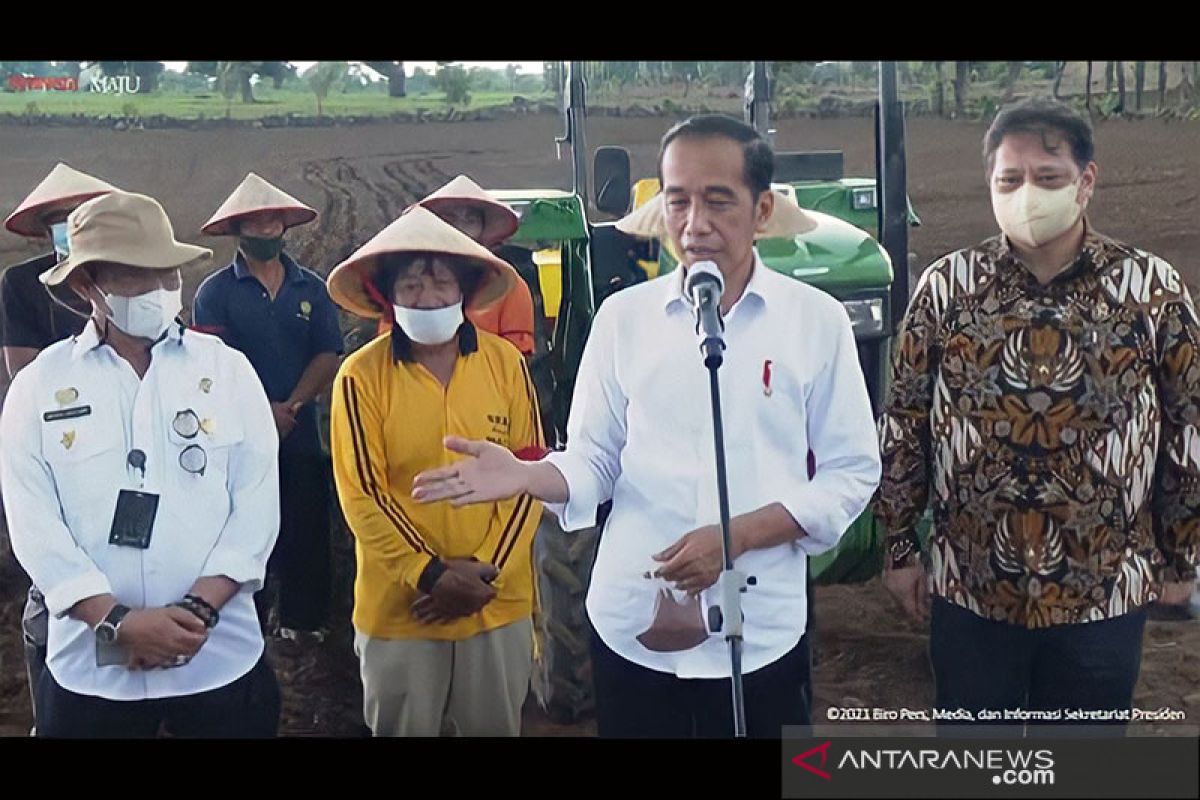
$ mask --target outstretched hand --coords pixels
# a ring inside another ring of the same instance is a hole
[[[417,502],[426,503],[448,500],[455,507],[471,504],[493,502],[510,498],[523,493],[523,464],[508,449],[490,442],[451,436],[444,439],[447,450],[464,455],[462,459],[449,466],[426,471],[416,476],[413,482],[412,496]]]

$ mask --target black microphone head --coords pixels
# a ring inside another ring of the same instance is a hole
[[[724,291],[724,282],[722,274],[716,264],[711,261],[701,261],[693,264],[688,268],[684,286],[684,295],[690,298],[694,297],[695,291],[703,284],[715,284],[718,298]]]

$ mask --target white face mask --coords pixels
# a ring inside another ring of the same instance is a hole
[[[102,293],[103,298],[111,310],[109,317],[112,323],[131,336],[156,341],[182,310],[181,288],[167,289],[161,287],[145,293],[131,297]]]
[[[407,336],[415,342],[427,345],[443,344],[453,338],[463,321],[462,301],[451,305],[434,309],[422,309],[393,305],[395,320]]]
[[[994,213],[1001,230],[1012,240],[1029,247],[1039,247],[1063,234],[1073,226],[1082,212],[1082,205],[1076,200],[1080,186],[1078,182],[1054,190],[1045,189],[1026,183],[1014,191],[1005,193],[992,192],[992,201]]]

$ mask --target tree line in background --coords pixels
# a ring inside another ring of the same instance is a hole
[[[1072,99],[1078,95],[1063,96],[1063,80],[1071,69],[1084,71],[1081,99],[1087,108],[1102,114],[1118,114],[1179,106],[1195,108],[1200,98],[1200,62],[1097,61],[1093,62],[1039,61],[897,61],[900,88],[907,98],[926,100],[932,114],[957,117],[966,116],[973,101],[982,116],[994,112],[998,105],[1012,101],[1023,87],[1041,89],[1059,99]],[[743,87],[749,71],[749,62],[707,61],[583,61],[585,75],[591,94],[618,95],[633,87],[660,87],[682,84],[681,96],[685,99],[694,88]],[[878,62],[774,61],[768,66],[775,87],[775,102],[839,92],[872,91],[876,89]],[[563,84],[563,62],[544,62],[544,84],[546,91],[560,92]],[[1101,72],[1104,76],[1103,92],[1096,90]],[[1128,77],[1134,78],[1132,96],[1127,90]],[[1169,82],[1169,63],[1175,79]],[[1156,78],[1153,89],[1148,76]]]
[[[393,98],[441,92],[449,105],[469,105],[473,92],[532,94],[544,92],[562,96],[563,62],[544,62],[542,75],[523,74],[516,63],[497,69],[464,66],[456,62],[438,62],[435,70],[416,69],[407,76],[403,61],[317,62],[302,73],[285,61],[191,61],[183,73],[166,70],[162,62],[141,61],[58,62],[0,61],[0,83],[12,75],[80,78],[90,70],[108,76],[136,76],[142,92],[220,93],[228,102],[257,103],[255,88],[265,83],[274,89],[312,90],[320,113],[329,92],[385,92]],[[933,114],[946,117],[987,116],[1025,90],[1042,91],[1064,99],[1076,99],[1096,114],[1113,115],[1181,107],[1195,109],[1200,101],[1200,62],[902,61],[897,63],[901,90],[910,104],[919,103]],[[710,93],[717,89],[742,92],[750,62],[720,61],[583,61],[589,92],[594,96],[621,97],[632,88],[669,91],[675,99],[685,101],[693,91]],[[770,61],[775,102],[796,106],[828,94],[870,93],[876,89],[877,62]],[[1067,83],[1077,91],[1066,92]]]
[[[137,76],[144,92],[167,91],[200,92],[213,90],[246,103],[256,103],[255,88],[264,79],[275,89],[312,87],[333,88],[343,92],[372,91],[380,87],[392,97],[405,97],[410,92],[420,94],[438,91],[446,93],[450,102],[468,104],[470,92],[538,92],[543,81],[536,75],[522,75],[520,65],[510,63],[501,69],[466,68],[453,62],[439,62],[435,72],[417,67],[412,76],[406,76],[403,61],[317,62],[301,74],[292,63],[281,61],[190,61],[182,74],[166,70],[162,62],[138,61],[64,62],[39,61],[0,61],[0,82],[15,74],[42,77],[71,77],[79,80],[84,70],[96,68],[106,76]]]

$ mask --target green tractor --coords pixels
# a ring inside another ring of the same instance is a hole
[[[840,153],[780,154],[774,190],[797,200],[818,222],[816,229],[799,237],[761,241],[757,247],[767,267],[818,287],[842,301],[852,321],[861,363],[876,412],[882,404],[893,330],[908,301],[907,226],[918,223],[905,194],[903,113],[897,98],[894,64],[882,63],[876,136],[880,185],[873,179],[842,177]],[[566,424],[579,361],[595,311],[611,293],[670,271],[678,266],[664,249],[617,231],[614,222],[590,222],[587,205],[589,176],[583,125],[585,110],[580,64],[572,62],[567,70],[566,133],[558,142],[571,146],[574,191],[496,191],[522,218],[508,254],[531,286],[543,331],[532,366],[539,390],[548,443],[566,445]],[[550,514],[544,516],[535,545],[540,607],[537,625],[540,650],[533,681],[534,694],[552,719],[568,723],[589,715],[593,707],[585,597],[593,559],[607,511],[602,508],[594,528],[565,535]],[[856,521],[835,549],[810,561],[811,576],[818,583],[859,582],[880,571],[882,532],[869,511]],[[620,217],[655,191],[646,180],[633,185],[627,151],[603,146],[594,153],[595,210]],[[756,62],[749,84],[746,120],[767,134],[768,87],[764,62]],[[897,257],[902,269],[892,270]]]

